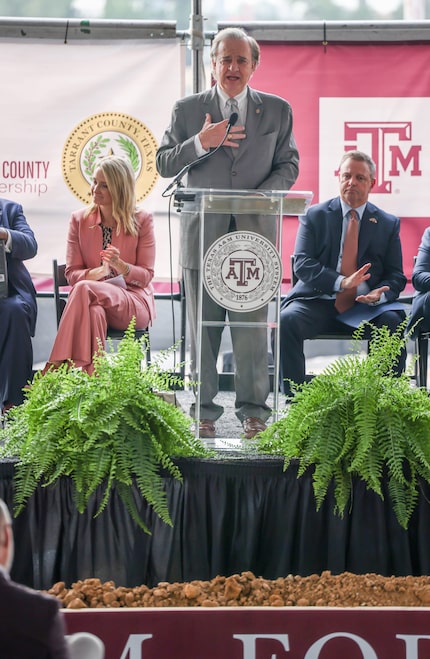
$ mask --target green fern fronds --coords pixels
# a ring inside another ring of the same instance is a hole
[[[404,335],[407,319],[392,336],[387,327],[377,328],[372,326],[369,354],[365,357],[360,354],[365,324],[353,336],[351,354],[336,360],[309,382],[297,388],[294,405],[281,418],[260,435],[258,447],[260,451],[285,456],[285,468],[293,461],[298,461],[298,477],[308,469],[313,468],[313,485],[317,509],[321,506],[330,487],[334,487],[335,511],[342,516],[353,503],[351,497],[353,479],[359,478],[383,499],[384,494],[383,481],[388,478],[388,491],[397,520],[403,528],[407,527],[417,501],[420,484],[419,479],[430,482],[430,398],[425,390],[411,386],[409,375],[395,376],[395,365],[409,337]]]
[[[106,506],[113,491],[117,492],[134,521],[148,533],[147,522],[140,517],[137,503],[131,492],[133,486],[137,486],[139,492],[156,514],[167,524],[171,523],[163,480],[166,474],[180,481],[181,473],[174,461],[175,456],[208,456],[208,451],[191,431],[190,418],[180,409],[164,401],[157,393],[168,389],[180,380],[162,369],[162,359],[148,366],[144,358],[147,347],[146,338],[134,340],[134,319],[115,350],[109,342],[106,351],[101,346],[94,360],[94,374],[90,376],[85,372],[70,365],[62,365],[58,370],[50,371],[43,376],[37,374],[23,404],[9,411],[6,428],[0,431],[0,456],[17,458],[15,477],[15,515],[21,511],[38,486],[52,484],[65,475],[72,481],[77,509],[82,513],[97,490],[101,491],[96,514],[100,514]]]

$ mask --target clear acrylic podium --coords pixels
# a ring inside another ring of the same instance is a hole
[[[200,393],[202,378],[202,332],[205,327],[263,327],[272,332],[273,350],[273,419],[278,417],[279,371],[279,325],[282,273],[282,239],[283,217],[303,214],[312,200],[313,192],[256,190],[182,189],[175,192],[175,203],[184,215],[190,213],[199,217],[199,284],[198,289],[195,370],[195,425],[197,437],[200,418]],[[268,306],[270,302],[274,307],[274,313],[263,322],[229,320],[229,311],[248,312]],[[204,291],[226,311],[223,322],[206,319],[203,312],[203,295]]]

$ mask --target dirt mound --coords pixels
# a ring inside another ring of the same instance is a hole
[[[74,609],[90,608],[151,607],[167,607],[272,606],[276,607],[287,606],[374,607],[430,607],[430,576],[385,577],[375,574],[357,575],[345,572],[339,575],[333,575],[328,571],[321,574],[304,577],[290,575],[270,581],[256,576],[251,571],[226,577],[218,576],[210,581],[194,581],[186,583],[160,583],[152,589],[144,585],[132,588],[118,587],[112,581],[102,582],[95,578],[79,581],[66,588],[64,582],[58,582],[47,592],[57,597],[65,608]]]

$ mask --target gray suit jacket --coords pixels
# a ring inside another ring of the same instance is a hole
[[[186,183],[187,188],[234,190],[289,190],[297,178],[299,157],[293,134],[293,123],[291,106],[282,98],[248,88],[248,104],[246,124],[246,137],[237,150],[224,146],[212,156],[190,169]],[[164,177],[174,177],[188,164],[197,158],[193,138],[202,128],[206,113],[210,114],[214,123],[223,119],[215,86],[209,90],[179,100],[174,106],[171,121],[163,136],[156,158],[158,172]],[[199,215],[183,212],[181,219],[181,263],[185,268],[199,268]],[[237,215],[237,228],[252,230],[270,237],[274,235],[273,221],[268,227],[267,218],[255,215],[251,216]],[[211,216],[205,227],[205,244],[209,245],[220,236],[228,232],[230,215]]]

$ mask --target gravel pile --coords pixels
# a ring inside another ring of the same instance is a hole
[[[430,577],[385,577],[375,574],[356,575],[349,573],[334,575],[327,571],[321,574],[306,577],[292,576],[271,580],[255,577],[251,571],[226,577],[218,576],[210,581],[194,581],[186,583],[160,583],[152,589],[144,585],[132,588],[118,587],[111,581],[103,583],[95,578],[78,581],[68,589],[63,582],[58,582],[47,592],[60,600],[65,609],[140,607],[251,607],[255,606],[292,607],[296,606],[337,607],[430,607]]]

